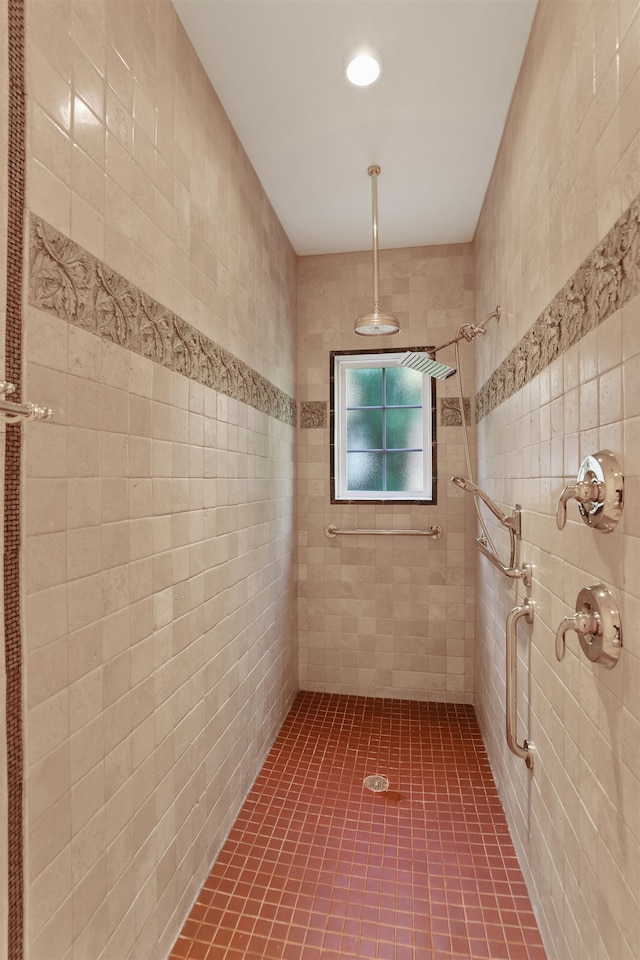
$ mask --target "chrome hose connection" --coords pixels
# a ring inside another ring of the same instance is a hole
[[[499,305],[478,324],[470,323],[461,324],[457,332],[457,340],[464,338],[469,343],[478,336],[483,336],[487,333],[486,326],[493,319],[500,320],[502,313],[502,309]]]

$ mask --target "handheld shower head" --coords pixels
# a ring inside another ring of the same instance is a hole
[[[475,484],[464,477],[455,476],[450,479],[455,485],[466,491],[467,491],[480,498],[500,522],[504,526],[510,527],[510,521],[490,497]]]

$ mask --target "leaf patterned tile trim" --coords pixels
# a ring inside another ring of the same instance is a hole
[[[509,398],[579,340],[640,293],[640,197],[638,197],[594,250],[584,261],[535,322],[522,339],[502,362],[481,388],[476,397],[476,420],[480,420]]]
[[[30,221],[29,302],[34,306],[119,345],[290,425],[296,425],[296,401],[254,370],[185,321],[170,311],[78,245],[33,214]]]
[[[324,401],[301,401],[300,418],[300,428],[325,428],[327,425],[327,403]]]
[[[459,397],[454,397],[450,398],[444,397],[440,401],[440,425],[444,427],[449,426],[462,426],[462,417]],[[463,397],[463,404],[465,423],[467,424],[471,423],[471,398]]]

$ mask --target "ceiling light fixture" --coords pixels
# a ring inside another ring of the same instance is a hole
[[[377,178],[380,173],[380,167],[372,164],[367,171],[372,180],[372,208],[373,230],[373,310],[370,314],[358,316],[354,326],[354,333],[361,336],[380,335],[390,335],[399,332],[400,328],[399,319],[394,315],[380,312],[379,298],[378,235],[377,212]]]
[[[379,61],[371,55],[366,53],[362,53],[353,58],[348,64],[346,70],[347,77],[351,83],[357,86],[366,86],[375,82],[378,78],[381,71],[381,67]]]

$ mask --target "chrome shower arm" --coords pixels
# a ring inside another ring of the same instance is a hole
[[[501,313],[501,307],[497,305],[496,309],[486,316],[479,324],[465,323],[460,326],[455,337],[429,350],[429,354],[434,354],[443,349],[459,342],[464,339],[469,342],[477,336],[486,334],[486,324],[492,319],[500,319]]]

